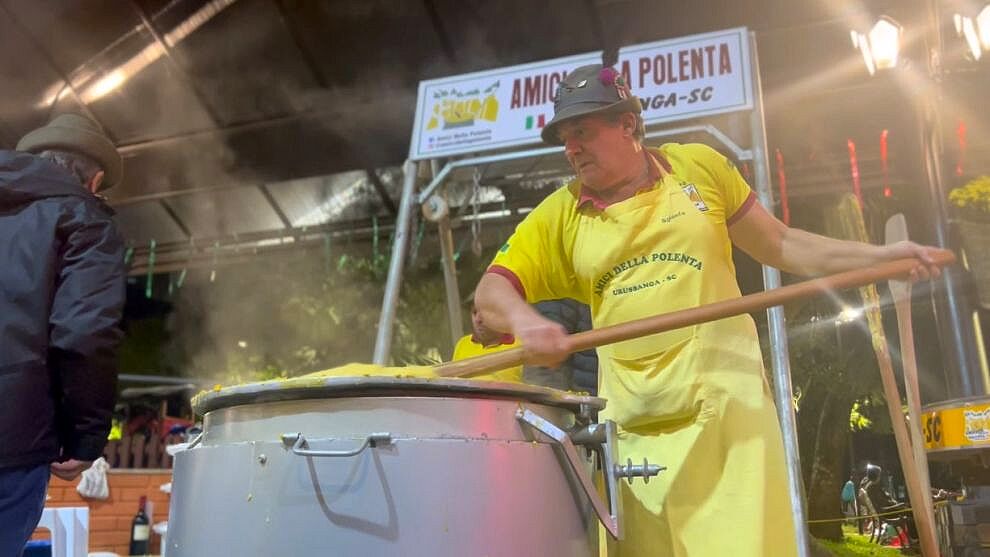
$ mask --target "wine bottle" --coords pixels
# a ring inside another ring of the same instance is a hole
[[[141,496],[139,502],[139,507],[132,521],[130,541],[129,555],[147,555],[149,551],[150,531],[150,522],[145,512],[146,500],[146,496]]]

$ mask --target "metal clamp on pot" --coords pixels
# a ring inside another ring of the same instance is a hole
[[[605,422],[586,425],[569,434],[541,416],[521,405],[515,414],[517,419],[542,433],[559,445],[571,470],[580,484],[592,505],[600,521],[614,538],[622,539],[621,521],[622,507],[619,491],[619,479],[626,478],[630,485],[635,477],[642,477],[644,483],[648,483],[650,477],[658,475],[665,467],[649,463],[644,457],[642,465],[634,465],[630,458],[625,465],[616,463],[616,443],[617,431],[616,424],[610,420]],[[577,452],[576,445],[582,445],[596,453],[603,475],[608,502],[603,501],[595,486],[592,478],[587,472],[583,461]]]

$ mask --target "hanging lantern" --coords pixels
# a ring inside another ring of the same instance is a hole
[[[863,208],[863,201],[861,189],[860,175],[858,166],[858,162],[856,154],[856,146],[852,139],[847,139],[847,145],[849,152],[851,173],[853,182],[853,188],[854,194],[861,209]]]
[[[146,280],[145,295],[148,299],[152,298],[153,290],[154,269],[156,256],[156,240],[151,238],[149,245],[149,249],[147,263],[148,270]]]
[[[853,46],[861,52],[865,64],[870,75],[874,75],[877,70],[889,69],[897,66],[901,40],[903,33],[903,27],[893,19],[887,16],[882,16],[866,34],[854,30],[850,32]]]
[[[961,177],[964,173],[964,169],[965,155],[967,147],[967,130],[965,122],[963,120],[959,120],[956,131],[959,148],[957,158],[957,162],[955,170],[955,175]]]
[[[881,165],[883,185],[883,194],[886,199],[892,197],[892,191],[890,187],[889,180],[888,153],[888,139],[889,131],[885,128],[881,133],[880,147]]]
[[[957,35],[966,41],[968,53],[974,61],[980,60],[984,51],[990,50],[990,4],[983,7],[974,17],[958,13],[954,14],[953,20]]]

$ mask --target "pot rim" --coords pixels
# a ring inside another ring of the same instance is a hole
[[[197,414],[204,415],[211,411],[232,406],[294,400],[326,398],[378,397],[448,397],[512,399],[561,407],[579,411],[584,407],[594,411],[605,408],[606,400],[598,397],[534,385],[453,378],[372,377],[303,377],[251,383],[203,391],[192,397],[192,407]]]

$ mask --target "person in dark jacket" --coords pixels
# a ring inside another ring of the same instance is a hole
[[[64,114],[21,138],[16,151],[0,150],[0,400],[0,551],[0,556],[18,556],[40,519],[50,474],[72,481],[102,454],[110,427],[115,396],[117,349],[122,336],[119,326],[125,297],[124,246],[112,220],[112,210],[95,194],[119,182],[123,161],[113,145],[96,122],[77,114]]]
[[[917,529],[911,512],[907,504],[898,501],[892,497],[888,491],[884,488],[881,479],[882,469],[879,465],[867,464],[865,480],[861,485],[875,510],[880,515],[884,515],[884,521],[892,524],[899,528],[905,527],[913,545],[917,543],[918,538]],[[897,511],[906,511],[899,514],[891,514]]]
[[[528,365],[523,368],[523,382],[566,390],[586,392],[593,395],[597,393],[598,365],[598,357],[594,348],[572,354],[556,369]],[[534,305],[540,314],[560,324],[571,334],[586,331],[592,328],[590,308],[586,305],[572,299],[565,298],[540,302]]]

